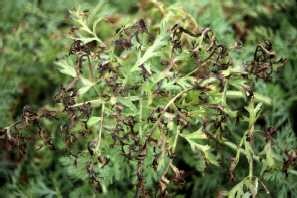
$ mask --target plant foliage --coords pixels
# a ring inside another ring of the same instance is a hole
[[[278,21],[278,26],[289,28],[289,33],[278,30],[274,32],[262,20],[271,9],[282,17],[281,9],[287,9],[291,2],[285,2],[261,4],[240,3],[237,11],[230,15],[235,8],[234,2],[204,1],[200,2],[190,1],[188,5],[180,1],[167,3],[152,0],[139,2],[137,12],[129,15],[122,11],[124,3],[117,6],[112,2],[101,1],[88,11],[81,5],[69,11],[73,26],[68,35],[72,42],[68,50],[55,61],[56,70],[65,76],[58,79],[47,71],[35,70],[53,77],[56,81],[65,81],[49,102],[38,106],[24,105],[20,117],[1,127],[1,147],[7,151],[3,155],[5,160],[1,165],[1,172],[11,169],[4,177],[6,181],[1,191],[2,195],[37,197],[89,196],[118,197],[172,197],[185,196],[196,197],[203,196],[214,197],[268,197],[272,196],[293,197],[297,192],[296,180],[297,144],[295,134],[291,126],[289,109],[296,99],[295,90],[293,65],[295,61],[294,50],[289,50],[292,42],[296,42],[296,29],[289,20]],[[5,48],[4,53],[13,55],[13,43],[20,44],[19,40],[13,41],[7,34],[4,39],[12,50]],[[5,90],[0,92],[10,101],[9,93],[16,85],[3,80]],[[48,56],[37,50],[37,60],[41,62]],[[52,52],[44,63],[51,63],[58,53]],[[16,53],[11,62],[19,62],[21,54]],[[257,19],[255,27],[250,26],[250,18]],[[53,45],[46,38],[41,46]],[[9,24],[4,24],[2,29],[11,28]],[[36,15],[43,17],[42,12],[36,11]],[[66,35],[66,31],[61,31],[58,36]],[[0,59],[7,64],[9,59]],[[193,10],[196,5],[200,12]],[[254,5],[255,11],[249,12]],[[63,40],[60,44],[70,43]],[[290,43],[282,38],[289,38]],[[1,104],[4,108],[10,105]],[[19,84],[21,80],[12,82]],[[6,108],[3,115],[8,113]]]

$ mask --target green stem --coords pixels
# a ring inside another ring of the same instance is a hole
[[[88,64],[89,74],[89,79],[93,84],[94,80],[94,76],[93,65],[92,64],[89,56],[87,56],[88,60]]]
[[[101,143],[102,131],[103,125],[104,115],[105,103],[102,103],[101,116],[102,119],[100,119],[100,125],[99,132],[97,138],[97,142],[95,150],[95,151],[97,154]]]
[[[172,148],[173,153],[174,153],[176,148],[177,142],[180,132],[180,126],[178,125],[177,127],[175,136],[174,141]]]
[[[138,126],[140,126],[139,131],[140,136],[140,140],[142,140],[143,136],[142,125],[142,110],[143,112],[142,108],[143,110],[142,99],[140,99],[139,102],[139,121],[140,125]]]
[[[229,80],[227,79],[225,83],[223,92],[222,101],[222,105],[225,106],[226,106],[226,99],[228,86]]]
[[[271,105],[272,103],[271,99],[268,97],[255,93],[254,95],[255,101],[261,102],[266,104],[267,105]],[[227,97],[232,99],[233,98],[243,98],[245,97],[243,93],[240,91],[227,91],[227,94],[226,92]]]
[[[70,106],[73,107],[78,107],[83,105],[87,103],[89,103],[93,106],[97,106],[104,103],[104,100],[100,98],[100,99],[91,100],[80,103],[78,103],[74,105]]]

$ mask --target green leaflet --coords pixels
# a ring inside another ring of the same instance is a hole
[[[130,71],[131,72],[138,70],[138,66],[142,65],[143,64],[149,60],[154,57],[160,56],[161,55],[161,51],[164,46],[166,46],[168,41],[169,35],[166,31],[162,26],[161,24],[161,28],[160,33],[152,45],[148,47],[143,55],[140,55],[140,57],[138,57],[137,61]],[[162,22],[161,23],[162,25]]]
[[[81,77],[80,78],[80,79],[83,85],[78,91],[79,94],[82,95],[83,95],[89,91],[96,83],[94,83],[85,78]]]
[[[58,68],[60,72],[73,77],[77,77],[75,76],[77,75],[75,70],[73,66],[69,64],[67,60],[62,60],[58,62],[55,63],[60,67]]]
[[[203,140],[207,139],[207,138],[206,134],[202,132],[202,129],[200,129],[196,131],[185,135],[183,134],[180,135],[185,138],[188,142],[193,152],[197,152],[198,151],[202,152],[204,156],[207,161],[214,165],[219,166],[219,164],[215,156],[211,152],[211,147],[208,145],[197,143],[196,140]]]
[[[99,121],[100,121],[103,119],[100,117],[93,116],[89,118],[87,122],[88,127],[93,127],[91,126],[98,125],[99,127]]]

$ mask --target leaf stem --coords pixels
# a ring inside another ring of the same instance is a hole
[[[175,136],[172,148],[172,152],[174,153],[176,148],[177,142],[180,132],[180,126],[178,125],[177,127]]]
[[[103,124],[104,117],[105,103],[102,103],[101,116],[102,119],[100,119],[100,125],[99,132],[97,137],[97,141],[95,142],[97,142],[95,150],[95,151],[97,154],[101,143],[102,132]]]
[[[267,105],[272,105],[272,102],[270,98],[256,93],[255,92],[254,97],[255,101],[261,102]],[[231,90],[227,91],[227,93],[226,93],[228,98],[244,98],[244,94],[240,91],[229,91]]]

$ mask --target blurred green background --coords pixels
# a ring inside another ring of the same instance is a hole
[[[79,6],[85,9],[91,9],[101,0],[0,0],[0,7],[0,127],[5,127],[20,117],[24,105],[28,104],[38,107],[51,103],[53,96],[66,79],[58,72],[54,63],[58,59],[66,56],[71,42],[67,35],[72,26],[68,10]],[[213,28],[219,41],[229,46],[237,42],[243,44],[247,49],[241,58],[250,57],[257,42],[265,40],[270,40],[279,56],[288,58],[288,63],[275,74],[271,82],[267,83],[259,82],[257,86],[257,91],[272,98],[273,104],[270,112],[265,118],[267,123],[283,130],[284,138],[296,138],[293,133],[297,134],[297,47],[297,0],[248,0],[244,1],[232,0],[219,1],[215,0],[190,0],[186,1],[172,0],[166,0],[167,4],[177,3],[194,16],[200,26]],[[27,156],[27,160],[19,161],[13,156],[8,157],[3,142],[0,138],[0,198],[8,195],[14,196],[54,197],[67,194],[77,187],[83,193],[90,194],[91,189],[85,183],[73,183],[69,181],[57,161],[52,155],[61,157],[62,153],[47,153],[42,156]],[[106,1],[117,13],[125,15],[136,15],[139,6],[148,1],[144,0],[110,0]],[[201,195],[211,191],[217,185],[217,181],[210,181],[206,184],[198,178],[192,180],[192,192]],[[287,196],[289,191],[297,192],[295,182],[287,184],[273,184],[281,197]]]

